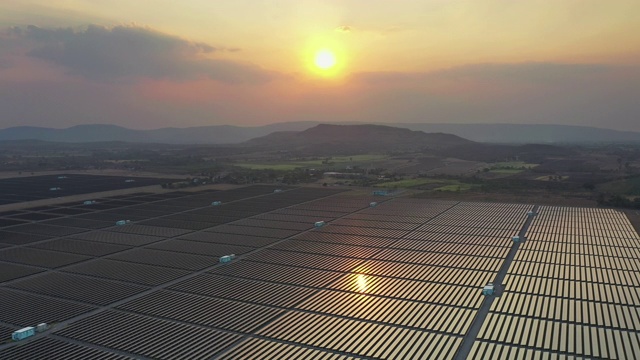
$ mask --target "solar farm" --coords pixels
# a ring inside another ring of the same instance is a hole
[[[378,197],[350,191],[321,188],[280,188],[257,185],[221,191],[138,193],[99,199],[88,205],[78,202],[0,213],[0,359],[522,359],[640,359],[640,238],[624,213],[617,210],[435,200],[404,197]],[[49,327],[20,342],[11,340],[13,331],[47,322]]]
[[[57,175],[46,175],[16,178],[0,179],[0,205],[10,204],[45,199],[81,194],[85,194],[113,190],[135,188],[150,185],[158,185],[164,182],[171,182],[176,180],[142,177],[136,177],[132,178],[117,176],[111,176],[76,174],[61,174]]]

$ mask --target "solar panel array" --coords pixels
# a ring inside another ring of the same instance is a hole
[[[526,230],[532,205],[479,203],[405,198],[381,198],[322,188],[289,188],[275,194],[272,186],[253,186],[224,191],[144,193],[101,199],[94,205],[64,204],[0,214],[0,337],[7,341],[12,330],[46,321],[54,325],[50,331],[21,343],[0,343],[0,358],[129,359],[390,359],[517,358],[593,357],[608,358],[634,358],[638,353],[638,236],[622,213],[610,210],[543,207],[532,221],[525,243],[515,245],[510,238]],[[504,290],[491,298],[481,296],[481,287],[505,273]],[[1,223],[17,214],[28,220],[20,224]],[[233,253],[239,258],[221,265],[218,258]],[[129,225],[115,226],[115,220],[130,219]],[[326,226],[314,227],[316,221],[326,221]],[[212,201],[222,201],[222,206],[211,206]]]
[[[528,239],[519,250],[506,275],[504,294],[494,302],[472,351],[474,358],[573,358],[636,359],[640,357],[640,308],[639,237],[623,212],[614,210],[556,207],[542,207],[528,231]]]
[[[132,177],[110,176],[79,174],[57,174],[14,178],[0,179],[0,205],[66,196],[122,189],[127,189],[170,182],[174,183],[175,179],[166,179],[143,177]],[[15,216],[13,220],[44,220],[48,216],[41,214]]]

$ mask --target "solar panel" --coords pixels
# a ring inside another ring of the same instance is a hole
[[[328,189],[300,188],[274,193],[275,186],[252,186],[225,191],[177,192],[129,195],[104,199],[90,209],[75,203],[0,214],[0,218],[35,214],[34,223],[10,225],[0,230],[0,302],[0,322],[18,327],[45,322],[69,321],[63,326],[22,346],[9,343],[0,346],[0,357],[51,352],[70,359],[73,353],[96,358],[125,356],[153,358],[316,358],[320,359],[527,358],[635,358],[639,356],[640,311],[640,238],[624,213],[616,210],[452,201],[412,198],[376,198],[366,195],[346,195]],[[493,296],[482,295],[483,286],[500,279]],[[41,214],[56,213],[65,217],[38,220]],[[221,264],[219,257],[235,253],[233,261]],[[115,220],[130,219],[133,223],[116,227]],[[315,221],[326,221],[324,227],[314,228]]]

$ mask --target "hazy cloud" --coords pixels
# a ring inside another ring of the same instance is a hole
[[[67,28],[48,29],[31,26],[24,28],[11,28],[8,32],[13,41],[21,41],[30,48],[27,55],[67,68],[73,74],[96,80],[116,80],[136,78],[147,78],[181,80],[187,80],[205,76],[215,80],[232,83],[241,82],[266,82],[277,75],[255,65],[228,60],[217,59],[210,55],[223,51],[239,52],[238,48],[217,48],[205,43],[189,41],[178,37],[162,33],[146,27],[134,26],[117,26],[112,28],[91,25],[82,30]]]
[[[193,42],[138,26],[107,28],[93,26],[82,30],[67,29],[13,28],[0,31],[0,108],[0,127],[26,125],[66,126],[83,123],[112,123],[143,128],[216,124],[240,124],[303,120],[385,122],[544,123],[588,125],[640,131],[640,105],[636,94],[640,93],[640,68],[610,64],[585,64],[550,62],[533,62],[493,64],[473,64],[428,72],[378,72],[356,73],[336,87],[311,86],[292,77],[270,73],[256,66],[222,59],[219,52],[233,50]],[[277,76],[281,81],[253,87],[255,82],[265,82]],[[141,81],[88,81],[86,80],[137,79]],[[368,31],[356,27],[357,34]]]
[[[352,78],[355,80],[370,83],[389,84],[393,83],[418,82],[430,80],[475,81],[517,82],[521,83],[530,82],[558,82],[573,78],[587,77],[604,73],[610,70],[610,66],[602,64],[583,64],[536,62],[527,62],[525,63],[501,63],[475,64],[467,65],[429,72],[364,72],[353,74]]]
[[[353,27],[346,25],[342,25],[344,26],[339,26],[336,28],[335,29],[336,32],[347,33],[349,33],[353,31]]]
[[[334,31],[341,33],[346,33],[344,34],[356,32],[360,34],[369,34],[386,35],[402,31],[404,29],[398,26],[378,27],[355,27],[351,25],[343,25],[335,28]]]
[[[383,33],[392,33],[399,32],[404,30],[402,27],[398,26],[390,26],[384,29],[383,28]]]
[[[12,64],[8,59],[4,59],[0,58],[0,70],[9,68],[13,65]]]
[[[635,99],[640,91],[640,67],[604,64],[538,63],[537,62],[510,64],[475,64],[432,72],[405,73],[401,72],[373,72],[356,74],[353,78],[360,86],[365,97],[359,102],[368,104],[371,116],[392,119],[402,119],[407,122],[530,123],[546,123],[584,125],[623,129],[640,130],[637,113],[640,113],[640,103]]]
[[[7,35],[21,35],[23,31],[22,28],[18,27],[19,26],[15,26],[13,27],[9,27],[4,33]]]
[[[552,62],[527,62],[525,63],[491,64],[476,64],[463,66],[440,71],[432,74],[438,76],[460,78],[469,78],[489,80],[507,80],[530,81],[553,81],[572,77],[589,76],[605,72],[610,68],[606,65],[600,64],[550,63]]]

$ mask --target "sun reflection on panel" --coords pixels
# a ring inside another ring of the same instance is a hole
[[[368,285],[366,275],[364,274],[359,274],[356,276],[356,280],[358,291],[361,293],[366,293],[368,289]]]

